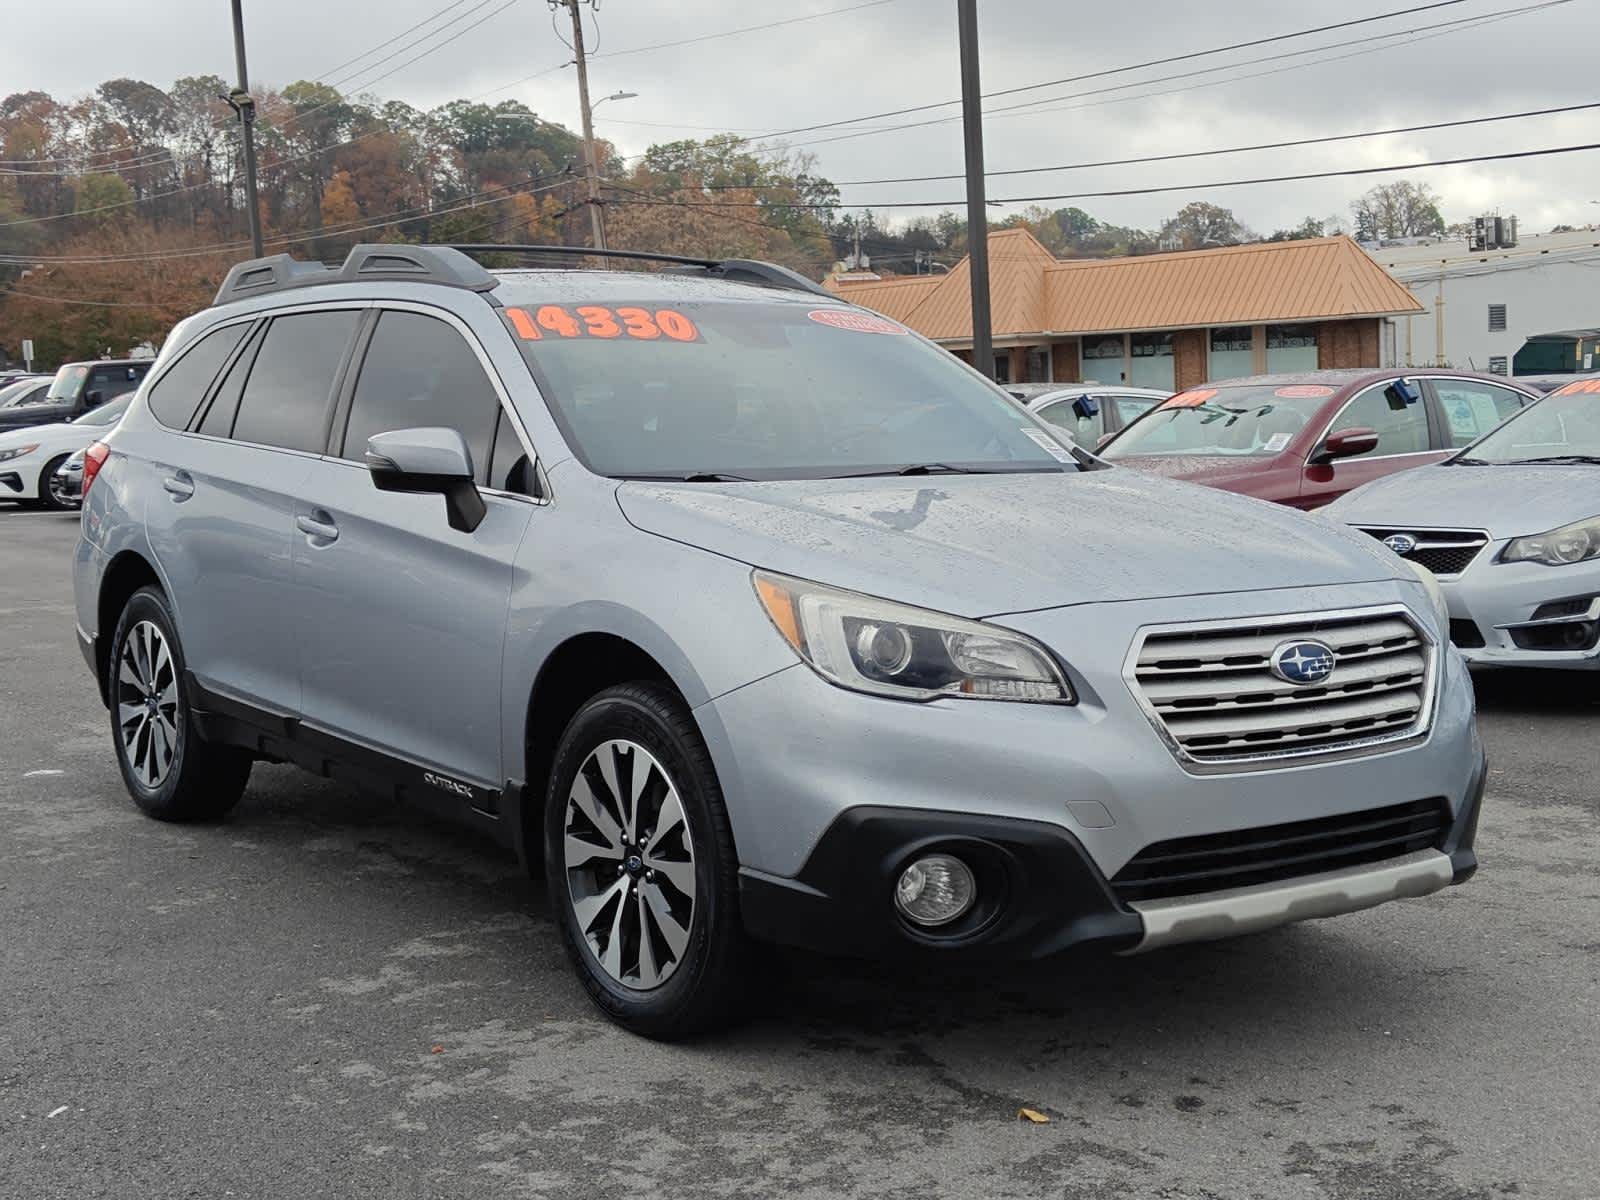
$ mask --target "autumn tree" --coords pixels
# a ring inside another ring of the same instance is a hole
[[[1376,186],[1353,202],[1351,208],[1359,236],[1369,240],[1442,235],[1445,231],[1445,224],[1439,208],[1440,199],[1428,185],[1406,180]]]

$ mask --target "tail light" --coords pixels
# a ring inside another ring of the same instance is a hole
[[[110,448],[106,443],[97,441],[92,444],[85,450],[80,498],[86,500],[91,486],[110,454]]]

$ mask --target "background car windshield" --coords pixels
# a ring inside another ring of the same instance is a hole
[[[1550,396],[1534,404],[1462,452],[1462,457],[1498,464],[1509,464],[1530,459],[1569,455],[1600,456],[1600,394],[1580,393]]]
[[[665,307],[656,284],[654,301],[547,305],[518,297],[534,289],[503,287],[497,294],[510,308],[506,315],[566,435],[589,468],[610,476],[644,476],[716,473],[763,479],[837,476],[925,464],[980,470],[1062,471],[1078,468],[1053,456],[1067,454],[1007,399],[950,356],[882,318],[841,307],[774,302],[684,302]]]
[[[121,417],[133,399],[134,393],[129,393],[124,397],[83,414],[74,420],[72,424],[83,427],[100,427],[114,425]]]
[[[60,367],[43,402],[67,402],[74,399],[88,373],[88,367],[81,365],[70,365]]]
[[[1145,455],[1266,456],[1282,452],[1333,394],[1332,388],[1308,385],[1204,388],[1175,396],[1137,422],[1102,451],[1110,459]]]

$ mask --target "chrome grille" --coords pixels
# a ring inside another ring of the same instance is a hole
[[[1361,527],[1363,531],[1380,541],[1397,534],[1415,538],[1415,546],[1401,557],[1418,564],[1436,575],[1451,576],[1464,571],[1488,543],[1488,534],[1478,530],[1410,530],[1400,527]]]
[[[1198,765],[1270,765],[1278,759],[1351,752],[1417,736],[1426,731],[1431,705],[1435,649],[1402,607],[1265,619],[1254,623],[1215,623],[1147,630],[1131,657],[1131,683],[1155,723],[1165,733],[1181,761]],[[1320,641],[1334,650],[1336,667],[1326,680],[1310,686],[1283,681],[1269,666],[1274,648],[1296,639]]]

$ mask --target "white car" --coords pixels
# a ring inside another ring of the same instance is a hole
[[[102,437],[118,422],[132,398],[131,394],[92,410],[69,422],[29,427],[0,433],[0,500],[15,500],[27,505],[56,509],[69,507],[71,503],[51,490],[50,483],[57,470],[75,453]]]

